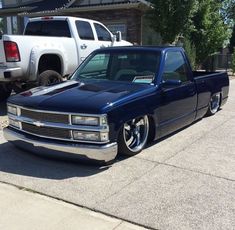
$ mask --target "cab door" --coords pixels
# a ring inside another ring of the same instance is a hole
[[[96,39],[95,41],[95,36],[91,25],[88,21],[78,20],[75,22],[79,38],[78,42],[77,40],[78,46],[79,63],[80,63],[92,52],[96,49],[99,48]]]
[[[196,86],[193,79],[190,73],[190,69],[187,62],[185,57],[182,52],[177,50],[175,51],[169,50],[166,54],[165,59],[164,70],[162,75],[161,90],[161,100],[159,124],[160,125],[161,135],[162,136],[166,135],[193,122],[194,121],[196,112],[197,96]]]

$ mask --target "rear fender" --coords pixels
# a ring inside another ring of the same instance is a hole
[[[29,72],[29,81],[35,81],[37,80],[38,72],[38,67],[40,59],[42,56],[43,55],[51,54],[56,55],[60,58],[61,62],[62,76],[67,71],[65,63],[68,63],[68,58],[67,54],[62,47],[61,47],[60,51],[59,49],[49,49],[45,50],[45,48],[36,46],[31,51],[30,55]]]

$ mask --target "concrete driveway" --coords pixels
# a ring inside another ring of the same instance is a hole
[[[214,116],[206,118],[167,138],[150,146],[137,156],[128,158],[120,158],[111,166],[102,168],[75,163],[56,161],[40,158],[19,150],[7,143],[2,136],[2,131],[0,131],[0,181],[16,185],[54,197],[141,225],[155,229],[235,229],[235,80],[231,80],[231,84],[229,101],[225,107]],[[4,112],[1,112],[0,116],[4,117]]]

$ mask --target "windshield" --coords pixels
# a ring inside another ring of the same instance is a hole
[[[160,59],[160,52],[152,51],[143,51],[135,50],[119,51],[115,50],[111,51],[110,51],[96,53],[88,58],[78,69],[73,76],[72,79],[77,80],[101,80],[122,81],[138,83],[145,83],[149,84],[153,82],[159,65]]]

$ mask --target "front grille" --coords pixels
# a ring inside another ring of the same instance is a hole
[[[46,137],[50,137],[64,139],[71,139],[70,131],[65,129],[56,128],[52,127],[37,127],[37,126],[25,123],[22,123],[22,130],[30,133],[33,134]]]
[[[69,115],[63,114],[46,113],[42,112],[32,111],[24,109],[21,109],[21,116],[29,118],[37,121],[48,122],[59,123],[68,124],[69,122]]]
[[[26,108],[14,105],[10,105],[17,108],[17,115],[15,115],[8,113],[9,117],[13,121],[10,125],[11,128],[19,130],[26,133],[40,137],[59,140],[76,142],[100,144],[107,143],[109,142],[109,140],[105,141],[96,141],[80,140],[74,139],[73,134],[73,130],[84,132],[89,132],[94,133],[99,132],[109,132],[109,128],[107,125],[93,126],[89,126],[73,125],[71,122],[71,118],[73,114],[60,112],[37,110],[30,110],[30,108]],[[94,114],[96,115],[90,115],[100,119],[104,117],[106,120],[106,115]],[[91,116],[87,114],[76,114],[82,117]]]

